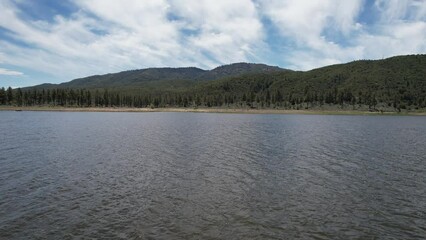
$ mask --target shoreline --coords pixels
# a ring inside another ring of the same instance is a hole
[[[24,107],[4,106],[0,106],[0,111],[30,111],[73,112],[182,112],[205,113],[224,113],[247,114],[292,114],[315,115],[385,115],[408,116],[426,116],[426,112],[385,112],[374,112],[359,110],[344,110],[340,109],[334,110],[309,109],[305,110],[296,110],[274,109],[250,109],[242,108],[244,109],[232,108],[153,108],[130,108],[122,107],[124,108],[104,107],[88,107],[84,108],[74,107]]]

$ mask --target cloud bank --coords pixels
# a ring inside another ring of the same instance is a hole
[[[261,62],[299,70],[306,70],[316,67],[359,59],[376,59],[402,54],[426,53],[426,0],[380,0],[372,1],[356,0],[350,1],[328,0],[218,0],[214,1],[200,0],[122,0],[89,0],[63,1],[62,5],[39,5],[33,1],[23,1],[1,0],[0,6],[0,75],[18,75],[22,72],[37,72],[29,84],[43,82],[42,76],[49,76],[58,82],[84,76],[138,68],[168,66],[193,66],[209,68],[234,62]]]

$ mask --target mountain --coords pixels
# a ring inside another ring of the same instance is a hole
[[[242,63],[233,63],[235,64],[224,65],[216,68],[212,70],[206,72],[198,77],[198,79],[203,80],[212,80],[219,79],[227,77],[234,77],[244,75],[260,73],[268,73],[286,71],[290,70],[280,68],[275,66],[269,66],[264,64]]]
[[[242,63],[233,63],[235,64],[226,65],[218,67],[212,70],[205,70],[193,67],[177,68],[151,68],[136,70],[125,71],[117,73],[113,73],[102,75],[97,75],[76,79],[69,82],[58,84],[44,84],[32,87],[37,89],[58,88],[117,88],[136,87],[138,88],[153,85],[159,85],[167,83],[177,86],[187,86],[191,83],[198,81],[214,80],[226,77],[234,77],[246,74],[263,73],[281,71],[285,70],[280,68],[262,64]]]
[[[16,91],[16,101],[7,101],[19,105],[52,105],[75,106],[96,106],[165,107],[169,106],[180,107],[232,107],[301,109],[318,108],[330,108],[396,111],[407,110],[426,110],[426,54],[416,55],[398,56],[380,60],[360,60],[342,64],[333,65],[307,71],[293,71],[260,64],[239,63],[221,66],[211,70],[204,70],[197,68],[153,68],[87,77],[60,84],[45,84]]]

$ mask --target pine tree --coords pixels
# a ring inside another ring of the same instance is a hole
[[[15,96],[16,102],[18,106],[22,106],[23,104],[23,94],[21,89],[19,87],[16,91],[16,95]]]
[[[4,87],[3,87],[1,88],[0,89],[0,105],[5,105],[6,103],[6,91]]]
[[[7,97],[7,104],[11,105],[13,101],[13,92],[11,87],[8,87],[6,95]]]

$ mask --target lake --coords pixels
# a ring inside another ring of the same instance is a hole
[[[426,117],[404,116],[361,116],[183,113],[10,112],[3,111],[0,116],[0,239],[73,239],[78,238],[125,239],[370,239],[426,239]]]

